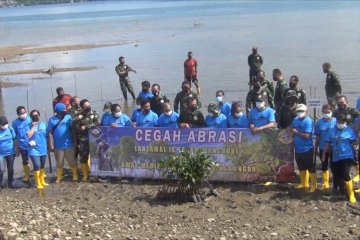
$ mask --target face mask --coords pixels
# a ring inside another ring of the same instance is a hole
[[[243,116],[243,112],[238,112],[240,113],[235,113],[235,116],[238,118]]]
[[[19,115],[20,119],[25,120],[27,117],[27,113],[26,113]]]
[[[142,92],[147,93],[149,91],[146,89],[142,89]]]
[[[33,122],[38,122],[39,120],[39,116],[32,116],[31,118]]]
[[[294,89],[295,87],[296,89],[296,84],[291,83],[289,84],[290,88]]]
[[[337,125],[336,125],[338,129],[342,130],[343,129],[346,127],[346,123],[343,124],[337,123]]]
[[[344,109],[346,108],[346,105],[337,105],[339,109],[343,110]]]
[[[119,112],[115,112],[114,115],[116,117],[120,117],[122,113],[121,111]]]
[[[91,107],[86,107],[88,108],[84,108],[84,111],[87,113],[91,112]]]
[[[174,112],[171,110],[167,112],[165,112],[163,113],[167,116],[169,116]]]
[[[323,118],[328,119],[330,119],[332,116],[332,112],[328,113],[323,113]]]
[[[223,97],[221,96],[217,96],[216,98],[217,102],[221,103],[222,101],[223,103]]]
[[[148,114],[150,111],[150,109],[144,109],[142,110],[144,114]]]
[[[304,118],[306,115],[306,113],[304,112],[297,112],[297,116],[300,118]]]
[[[158,96],[158,92],[156,91],[152,91],[152,94],[156,96],[157,94]]]
[[[61,119],[65,117],[64,116],[66,115],[66,112],[58,112],[57,115],[57,117]]]
[[[6,124],[2,126],[1,125],[1,129],[5,130],[9,127],[8,124]]]
[[[256,102],[256,108],[261,109],[263,109],[265,106],[265,102]]]

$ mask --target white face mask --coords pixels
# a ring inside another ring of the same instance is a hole
[[[223,97],[221,96],[217,96],[216,98],[217,102],[221,103],[222,101],[223,103]]]
[[[235,116],[238,117],[238,118],[243,116],[243,112],[238,112],[240,113],[235,113]]]
[[[256,102],[256,108],[261,109],[263,109],[265,106],[265,102]]]
[[[163,113],[167,116],[169,116],[174,112],[171,110],[167,112],[165,112]]]
[[[323,118],[328,119],[332,118],[332,112],[328,113],[323,113]]]
[[[300,118],[304,118],[306,116],[306,112],[297,112],[297,116]]]
[[[115,118],[116,117],[120,117],[122,113],[121,111],[119,112],[114,113]]]
[[[20,115],[19,114],[20,119],[24,119],[23,120],[27,118],[27,113],[25,113]]]
[[[343,129],[347,126],[346,123],[340,124],[341,123],[337,123],[337,125],[336,125],[338,129],[342,130]]]
[[[6,124],[2,126],[1,125],[1,129],[6,130],[9,126],[10,125]]]

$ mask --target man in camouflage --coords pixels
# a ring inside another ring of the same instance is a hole
[[[174,111],[180,114],[183,112],[186,112],[187,108],[187,102],[188,98],[195,98],[197,101],[197,107],[199,108],[201,107],[201,103],[198,98],[198,96],[195,92],[191,91],[191,86],[189,82],[188,81],[184,81],[182,84],[182,91],[177,94],[174,100]],[[179,109],[179,104],[180,106],[180,112]]]
[[[200,128],[205,126],[205,120],[203,115],[201,111],[199,110],[198,105],[198,100],[194,97],[190,97],[186,99],[186,104],[187,106],[185,111],[180,113],[179,120],[179,126],[182,128]]]
[[[266,79],[265,76],[265,72],[262,70],[260,70],[257,74],[256,78],[257,77],[258,77],[260,81],[261,86],[268,88],[273,98],[274,96],[274,88],[273,83]]]
[[[273,80],[277,82],[275,89],[274,98],[274,103],[276,112],[278,113],[284,102],[285,92],[285,91],[287,88],[287,83],[283,78],[282,73],[280,69],[273,69]]]
[[[77,114],[75,119],[73,122],[73,129],[76,141],[75,141],[77,148],[78,146],[78,151],[80,159],[81,168],[83,172],[83,177],[82,181],[84,182],[88,181],[89,177],[90,165],[90,157],[89,134],[89,130],[94,127],[100,126],[100,121],[99,116],[96,111],[91,109],[90,102],[86,99],[80,100],[80,106],[82,110]]]
[[[250,110],[255,107],[256,107],[256,99],[258,99],[259,95],[263,96],[264,101],[265,99],[266,106],[268,106],[274,109],[273,99],[272,95],[267,87],[263,86],[261,86],[259,77],[256,77],[253,81],[252,89],[248,92],[246,99],[246,113],[249,114]]]
[[[127,89],[132,96],[133,100],[135,100],[135,96],[134,91],[127,73],[132,72],[136,73],[137,72],[130,67],[130,66],[125,64],[125,58],[121,56],[120,58],[119,56],[119,60],[120,64],[115,67],[115,70],[119,77],[120,86],[125,100],[127,100]]]
[[[258,54],[258,51],[256,46],[255,45],[252,49],[252,55],[251,53],[248,57],[249,73],[249,83],[248,83],[250,87],[251,88],[253,80],[254,80],[257,74],[261,69],[262,63],[263,65],[263,60],[262,56]]]
[[[298,104],[302,104],[306,105],[307,103],[306,94],[304,90],[299,88],[298,85],[299,80],[298,76],[294,75],[290,77],[289,84],[289,89],[288,87],[285,91],[285,96],[286,96],[288,91],[292,90],[295,91],[298,98]]]
[[[335,110],[335,100],[337,96],[341,94],[342,90],[340,82],[338,75],[333,72],[331,68],[331,64],[326,62],[322,65],[323,71],[323,72],[327,74],[326,77],[326,81],[325,88],[327,100],[329,105],[331,105]]]

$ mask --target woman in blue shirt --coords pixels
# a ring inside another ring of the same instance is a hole
[[[34,176],[35,181],[37,189],[43,189],[43,187],[49,185],[45,181],[45,165],[47,154],[47,138],[46,134],[47,128],[46,122],[40,121],[40,112],[37,110],[32,110],[30,113],[30,117],[32,121],[31,126],[28,132],[27,131],[27,136],[29,141],[28,146],[28,152],[31,160],[33,164]]]
[[[341,113],[337,118],[337,122],[336,127],[330,129],[327,135],[326,139],[326,143],[322,158],[324,159],[327,152],[332,151],[333,161],[334,178],[336,178],[339,184],[345,183],[350,203],[355,203],[356,200],[353,189],[353,184],[352,180],[350,176],[350,170],[352,166],[354,161],[358,159],[358,144],[357,137],[354,131],[351,127],[346,125],[347,119],[346,114]]]
[[[238,102],[234,102],[231,106],[231,113],[227,116],[228,126],[230,128],[248,128],[249,126],[248,118],[247,118],[246,114],[244,114],[241,108],[241,104]]]
[[[111,107],[111,114],[105,118],[103,122],[103,126],[109,126],[114,128],[119,127],[131,127],[131,125],[132,125],[129,117],[121,111],[121,106],[118,104],[113,104]]]
[[[0,116],[0,184],[2,187],[3,174],[5,170],[5,169],[1,168],[4,166],[4,162],[5,160],[8,171],[8,187],[11,188],[13,187],[14,164],[15,154],[16,135],[14,129],[11,127],[9,127],[7,118],[4,116]]]

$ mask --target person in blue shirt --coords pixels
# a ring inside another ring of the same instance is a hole
[[[347,125],[347,117],[345,113],[340,113],[337,118],[336,127],[330,129],[327,135],[326,139],[326,143],[322,157],[325,158],[325,154],[331,150],[333,159],[334,178],[336,178],[339,184],[345,182],[347,193],[350,203],[355,203],[356,200],[353,189],[353,182],[350,175],[350,170],[352,166],[354,161],[358,160],[358,139],[354,131],[351,127]]]
[[[109,126],[114,128],[119,127],[132,127],[131,122],[129,117],[121,111],[121,106],[118,104],[113,104],[111,107],[111,115],[110,115],[104,119],[103,126]]]
[[[211,128],[227,128],[227,120],[226,116],[222,113],[221,112],[218,107],[215,103],[210,103],[208,106],[208,114],[205,119],[206,127]]]
[[[19,117],[12,122],[12,127],[14,130],[16,135],[18,146],[16,150],[16,156],[20,156],[21,154],[24,173],[23,181],[25,182],[29,182],[30,176],[30,168],[28,152],[27,150],[28,146],[28,140],[26,134],[30,127],[31,121],[30,117],[27,114],[27,112],[24,106],[18,106],[16,110],[16,112],[18,116]]]
[[[173,111],[171,107],[170,103],[166,102],[164,103],[163,104],[163,113],[159,118],[156,125],[160,127],[174,128],[178,128],[179,114]]]
[[[150,89],[150,85],[151,85],[149,81],[144,81],[141,83],[142,89],[143,90],[139,92],[138,97],[139,101],[152,98],[154,96]]]
[[[3,176],[5,169],[3,169],[4,164],[4,160],[6,162],[6,166],[8,171],[8,187],[13,189],[14,162],[15,157],[16,139],[16,134],[13,128],[9,127],[7,118],[4,116],[0,116],[0,186],[2,187]]]
[[[260,94],[255,98],[256,107],[252,108],[249,114],[249,127],[253,135],[261,132],[267,129],[271,129],[275,128],[275,114],[273,109],[267,106],[266,105],[266,100],[264,95]]]
[[[55,115],[51,117],[48,121],[47,133],[48,137],[50,151],[54,151],[55,159],[57,163],[57,177],[56,182],[58,183],[62,180],[63,172],[64,159],[66,158],[68,164],[72,169],[73,177],[73,181],[78,181],[77,168],[77,163],[75,157],[75,146],[72,134],[72,129],[71,127],[72,123],[72,119],[70,115],[66,111],[66,105],[62,103],[57,103],[54,109]]]
[[[141,112],[137,115],[136,122],[136,127],[155,127],[158,119],[158,115],[152,111],[151,112],[150,105],[150,100],[148,99],[144,100],[142,100],[141,105]]]
[[[111,109],[112,103],[110,102],[106,102],[103,108],[103,113],[101,117],[100,125],[103,126],[104,126],[103,122],[105,118],[111,116]]]
[[[322,108],[322,113],[323,117],[316,122],[314,134],[316,135],[315,150],[317,155],[320,157],[322,165],[322,189],[324,190],[329,189],[329,178],[330,180],[329,171],[329,158],[332,166],[332,157],[331,153],[327,152],[324,154],[325,158],[321,158],[323,154],[326,143],[326,137],[330,129],[336,126],[336,119],[332,115],[332,108],[329,104],[325,104]],[[337,187],[337,183],[335,179],[333,181],[334,189],[338,188]],[[331,167],[332,171],[333,173],[333,169]]]
[[[227,102],[225,102],[224,97],[225,99],[225,94],[223,90],[218,90],[216,93],[216,99],[218,103],[218,106],[222,113],[226,116],[228,116],[230,114],[231,108],[231,103]]]
[[[307,109],[306,105],[302,104],[298,104],[296,109],[297,115],[293,120],[291,126],[291,131],[293,135],[294,140],[295,154],[295,158],[300,174],[300,184],[296,188],[302,189],[307,187],[308,183],[307,170],[310,174],[311,186],[310,192],[315,192],[317,187],[316,168],[316,164],[314,160],[314,150],[312,137],[313,127],[313,122],[311,118],[307,116]]]
[[[231,113],[228,115],[227,119],[229,128],[248,128],[249,126],[248,118],[247,117],[244,113],[239,102],[234,102],[231,107]]]
[[[46,135],[47,127],[46,123],[40,120],[40,112],[37,110],[32,110],[30,113],[30,117],[32,121],[31,126],[28,132],[27,131],[27,136],[29,140],[28,147],[28,152],[31,160],[33,164],[34,177],[37,189],[42,189],[48,185],[45,180],[45,166],[47,155],[47,139]]]

